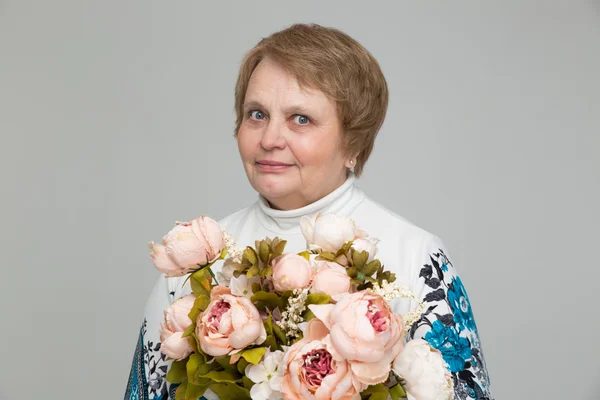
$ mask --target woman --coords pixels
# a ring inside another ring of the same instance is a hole
[[[477,331],[467,295],[441,240],[371,200],[354,183],[362,172],[387,111],[388,95],[386,82],[377,62],[361,45],[340,31],[315,25],[298,24],[265,38],[246,54],[241,66],[235,92],[236,125],[235,136],[248,180],[259,195],[256,203],[224,218],[220,223],[235,237],[238,247],[249,245],[259,238],[278,236],[288,241],[286,251],[300,252],[307,247],[299,225],[301,216],[330,212],[353,218],[358,226],[379,239],[377,258],[420,298],[429,302],[429,309],[407,334],[407,340],[422,338],[441,351],[454,378],[456,399],[491,398],[489,381]],[[165,381],[168,362],[160,352],[159,330],[164,310],[176,299],[190,292],[189,284],[182,288],[183,278],[166,278],[161,275],[148,301],[130,376],[126,399],[159,399],[174,398],[174,388]],[[415,302],[399,301],[393,304],[394,311],[401,314],[416,306]]]

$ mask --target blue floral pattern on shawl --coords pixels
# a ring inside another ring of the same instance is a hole
[[[451,373],[455,390],[454,400],[476,399],[485,400],[493,399],[491,392],[489,379],[482,351],[478,333],[470,302],[465,288],[453,265],[443,250],[439,248],[428,254],[428,262],[421,266],[419,277],[424,285],[424,289],[421,296],[423,300],[427,302],[427,308],[421,319],[412,326],[409,332],[409,340],[414,338],[421,337],[433,347],[440,351]]]

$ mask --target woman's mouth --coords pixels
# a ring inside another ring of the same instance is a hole
[[[279,172],[284,171],[293,166],[292,164],[289,164],[272,160],[260,160],[256,162],[256,164],[259,170],[263,172]]]

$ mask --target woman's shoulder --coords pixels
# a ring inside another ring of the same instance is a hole
[[[353,218],[359,227],[371,235],[383,239],[391,239],[396,246],[399,241],[415,243],[422,243],[440,240],[438,236],[428,230],[405,217],[391,210],[369,197],[366,196],[360,207],[356,209]]]

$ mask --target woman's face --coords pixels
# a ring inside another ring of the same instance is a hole
[[[269,201],[272,207],[284,210],[300,208],[317,200],[333,191],[345,181],[350,159],[344,156],[342,145],[342,134],[335,104],[327,98],[324,93],[316,89],[300,88],[296,79],[273,61],[264,58],[257,66],[250,78],[244,102],[244,119],[238,132],[238,146],[246,174],[252,187]]]

